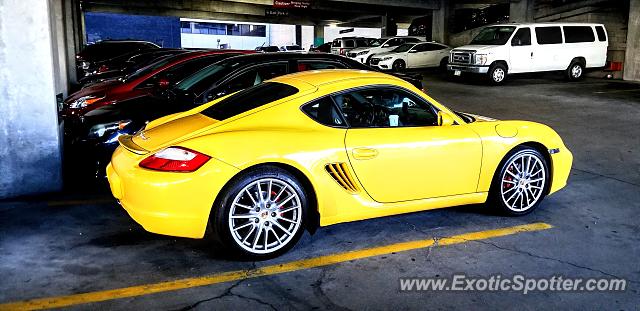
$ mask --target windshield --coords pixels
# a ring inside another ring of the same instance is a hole
[[[184,79],[175,85],[175,89],[182,91],[187,91],[206,81],[208,82],[210,81],[217,80],[228,72],[228,67],[224,64],[213,64],[199,71]]]
[[[498,26],[496,27],[488,27],[484,29],[472,40],[470,44],[489,45],[504,45],[509,39],[514,31],[516,27],[510,26]]]
[[[387,39],[376,39],[372,41],[370,46],[375,47],[382,45],[383,43],[387,41]]]
[[[166,65],[174,59],[171,57],[169,57],[156,62],[150,65],[140,69],[129,75],[125,77],[125,82],[129,82],[148,74]]]
[[[402,52],[406,52],[410,50],[416,44],[412,43],[408,43],[410,44],[403,44],[394,49],[393,52],[398,52],[396,53]]]

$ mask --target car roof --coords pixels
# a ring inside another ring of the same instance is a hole
[[[261,53],[235,56],[227,59],[224,61],[244,60],[242,61],[252,62],[287,60],[293,60],[302,58],[305,59],[328,59],[333,60],[344,59],[344,57],[342,56],[331,54],[307,53],[301,53],[279,52],[275,52],[273,53]]]
[[[487,27],[496,26],[551,26],[604,26],[603,24],[599,23],[595,23],[565,22],[545,22],[541,23],[504,23],[492,25],[487,25]]]
[[[384,73],[364,70],[342,69],[325,69],[323,70],[312,70],[295,73],[271,79],[272,82],[279,82],[294,85],[298,85],[302,82],[306,84],[318,87],[325,84],[343,82],[347,80],[351,81],[356,80],[365,79],[369,80],[374,79],[378,82],[383,82],[383,80],[400,82],[403,84],[408,84],[404,80]]]

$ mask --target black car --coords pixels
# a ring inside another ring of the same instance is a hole
[[[153,43],[145,41],[117,40],[105,40],[89,45],[76,55],[76,61],[79,77],[83,77],[88,73],[90,69],[95,67],[95,63],[100,62],[120,56],[124,54],[150,49],[156,49],[160,47]]]
[[[317,47],[313,47],[308,50],[311,52],[315,52],[330,53],[332,44],[331,42],[327,42],[329,43],[325,43]]]
[[[280,50],[281,49],[276,46],[260,46],[255,49],[256,51],[261,52],[267,53],[268,52],[279,52]]]
[[[94,63],[92,68],[89,68],[86,76],[78,80],[79,84],[83,86],[105,80],[118,78],[132,73],[139,69],[165,58],[175,55],[190,52],[189,50],[181,49],[170,49],[160,48],[133,52],[124,54],[120,56],[106,60]]]
[[[99,167],[97,171],[104,175],[103,168],[108,161],[112,152],[118,145],[117,137],[123,134],[133,134],[143,127],[149,121],[174,113],[188,110],[221,97],[263,82],[273,78],[291,73],[309,70],[332,69],[352,69],[369,70],[373,69],[357,61],[331,54],[267,53],[236,56],[227,58],[208,66],[185,78],[167,90],[158,90],[147,95],[104,106],[89,112],[83,118],[83,128],[79,132],[86,135],[82,140],[93,148],[84,158],[95,156]],[[421,79],[406,75],[398,75],[421,89]]]

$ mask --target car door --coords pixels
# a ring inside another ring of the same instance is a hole
[[[534,61],[534,50],[531,41],[531,29],[528,27],[522,27],[517,30],[511,41],[511,46],[509,56],[509,63],[510,61],[509,71],[513,73],[528,72],[533,71]]]
[[[476,192],[481,162],[481,142],[476,133],[464,125],[437,126],[437,110],[422,97],[403,88],[379,85],[370,87],[354,89],[334,95],[333,97],[349,127],[345,138],[345,148],[354,172],[368,194],[377,202],[396,202],[446,196]]]
[[[407,68],[415,68],[424,66],[424,62],[425,62],[424,58],[425,44],[418,44],[411,48],[407,53]]]
[[[443,58],[448,57],[448,53],[446,47],[438,44],[430,43],[425,43],[424,50],[421,54],[422,62],[421,67],[436,67],[440,65],[440,62]]]

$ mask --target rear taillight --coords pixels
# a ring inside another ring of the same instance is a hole
[[[344,48],[340,48],[339,53],[339,55],[345,55],[345,49]]]
[[[105,65],[102,65],[98,68],[98,72],[104,72],[109,70],[109,67]]]
[[[169,147],[158,152],[146,158],[139,163],[139,166],[147,169],[172,172],[192,172],[198,169],[208,161],[210,157],[204,154],[182,147]]]

